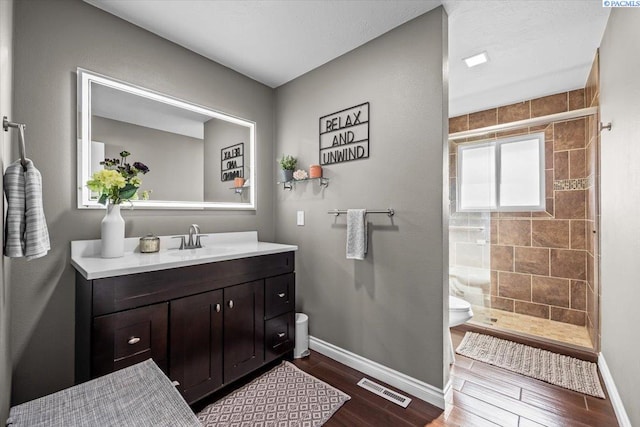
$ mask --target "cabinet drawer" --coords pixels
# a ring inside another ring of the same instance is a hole
[[[114,331],[114,359],[116,360],[132,356],[143,351],[150,351],[151,347],[151,325],[152,321],[149,317],[148,319],[143,319],[138,323],[123,326]]]
[[[292,273],[266,279],[265,284],[265,318],[268,319],[295,310],[295,274]]]
[[[295,340],[295,312],[290,312],[272,319],[265,322],[265,362],[269,362],[275,359],[279,356],[294,348]]]
[[[168,304],[162,303],[103,316],[96,317],[93,322],[93,344],[91,377],[97,377],[151,358],[166,372],[168,325]]]

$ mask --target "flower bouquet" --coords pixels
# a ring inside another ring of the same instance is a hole
[[[143,175],[151,171],[146,165],[140,162],[128,163],[125,160],[131,155],[127,150],[120,152],[120,159],[106,159],[100,163],[105,168],[95,172],[87,183],[89,189],[99,194],[98,202],[104,205],[108,203],[117,205],[125,201],[129,201],[138,199],[138,190],[142,182],[139,174]],[[150,191],[143,191],[140,196],[144,200],[148,199]]]
[[[107,159],[99,163],[104,166],[103,170],[96,171],[87,182],[87,188],[99,194],[98,202],[107,206],[107,212],[101,223],[101,254],[103,258],[111,258],[122,257],[124,253],[125,222],[120,213],[120,204],[125,201],[137,200],[138,196],[138,190],[142,182],[138,175],[149,173],[149,168],[141,162],[128,163],[126,160],[130,153],[126,151],[121,151],[120,158]],[[142,191],[141,198],[148,199],[149,191]]]

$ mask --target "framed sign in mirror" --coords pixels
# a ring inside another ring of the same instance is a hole
[[[141,190],[150,190],[150,199],[133,201],[135,208],[185,209],[255,209],[255,123],[251,121],[175,98],[83,69],[78,67],[78,208],[100,208],[98,197],[87,188],[86,183],[94,172],[103,168],[100,162],[107,158],[117,158],[122,150],[130,152],[132,161],[142,161],[151,171],[144,176]],[[220,178],[229,175],[245,177],[244,191],[238,192],[229,181]]]

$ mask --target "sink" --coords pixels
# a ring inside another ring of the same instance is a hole
[[[212,256],[221,255],[230,252],[230,248],[226,247],[214,246],[206,247],[194,249],[172,250],[167,255],[178,257],[187,258],[194,258]]]

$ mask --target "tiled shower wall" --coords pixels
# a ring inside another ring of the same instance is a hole
[[[595,239],[594,233],[596,209],[594,179],[597,165],[593,124],[598,121],[581,118],[541,126],[501,132],[459,142],[461,143],[545,131],[545,150],[546,212],[483,213],[458,213],[455,206],[456,144],[450,144],[450,172],[452,201],[451,208],[452,269],[484,267],[490,274],[488,303],[494,308],[583,326],[587,326],[597,309],[591,310],[597,302],[593,295]],[[594,89],[588,88],[558,94],[449,119],[450,133],[464,131],[582,108],[586,106],[586,97],[593,101]],[[482,257],[473,265],[469,265],[471,248],[474,244]],[[489,227],[486,233],[479,229],[455,229],[464,224]],[[488,244],[482,244],[483,239],[488,239]]]

